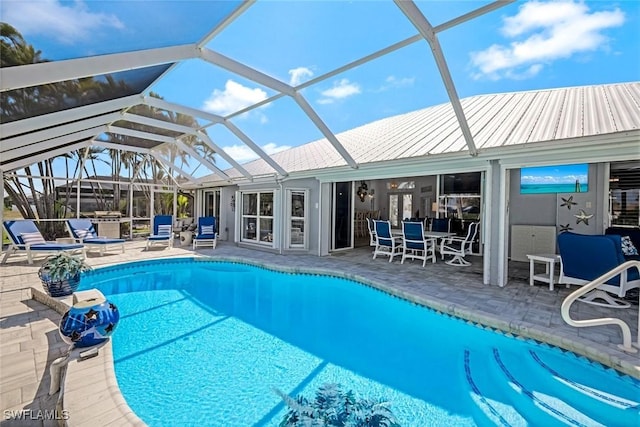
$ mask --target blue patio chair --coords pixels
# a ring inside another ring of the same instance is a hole
[[[173,247],[174,236],[172,231],[173,221],[173,217],[170,215],[156,215],[153,220],[153,234],[147,238],[147,242],[146,249],[149,249],[153,245],[165,245],[169,248]]]
[[[207,216],[205,217],[199,217],[198,222],[197,235],[193,239],[193,249],[195,250],[198,246],[211,245],[213,250],[216,248],[217,240],[217,229],[216,218],[212,216]]]
[[[101,256],[102,256],[108,247],[115,247],[120,248],[122,253],[125,253],[124,239],[120,239],[103,237],[98,236],[93,224],[89,219],[79,219],[68,219],[66,222],[66,227],[70,234],[78,243],[82,243],[86,246],[87,250],[94,249],[98,249]]]
[[[423,268],[425,265],[428,258],[434,263],[436,262],[436,256],[435,251],[436,243],[436,239],[432,237],[425,237],[424,232],[424,225],[422,221],[417,222],[402,222],[403,237],[402,242],[403,250],[401,263],[402,265],[407,258],[423,260]]]
[[[431,231],[442,232],[450,232],[451,230],[451,222],[449,218],[435,218],[431,220]]]
[[[85,259],[86,257],[86,247],[82,244],[73,244],[65,243],[47,242],[41,234],[34,221],[30,219],[18,220],[3,221],[3,226],[11,240],[10,244],[1,263],[5,263],[9,256],[18,252],[26,252],[28,263],[33,265],[33,253],[55,253],[63,251],[76,252],[80,252]]]
[[[391,262],[396,255],[401,255],[402,249],[401,236],[392,236],[390,222],[388,221],[375,220],[376,244],[373,256],[373,260],[379,255],[389,256],[389,262]]]

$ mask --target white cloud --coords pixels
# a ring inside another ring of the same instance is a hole
[[[223,147],[223,150],[239,163],[245,163],[249,161],[257,159],[259,156],[252,150],[248,146],[244,145],[234,145],[232,146]],[[268,143],[260,147],[269,155],[292,148],[291,146],[283,145],[278,145],[274,143]]]
[[[385,83],[376,90],[376,92],[381,92],[395,88],[400,88],[413,86],[415,82],[415,77],[408,77],[398,78],[394,75],[390,75],[385,79]]]
[[[123,29],[124,25],[115,15],[90,12],[83,1],[68,2],[63,5],[59,0],[40,0],[38,1],[8,1],[2,2],[1,13],[4,22],[9,22],[24,36],[41,34],[53,38],[62,43],[69,44],[91,37],[91,34],[105,27],[108,28]]]
[[[617,8],[609,11],[590,12],[589,7],[582,2],[570,1],[553,1],[549,2],[531,1],[520,6],[518,13],[514,16],[504,18],[501,32],[507,37],[513,39],[508,45],[495,44],[484,50],[471,53],[471,63],[476,70],[472,76],[477,79],[484,77],[495,80],[503,78],[519,79],[532,77],[539,73],[546,63],[562,58],[569,58],[575,54],[607,48],[609,40],[602,32],[606,29],[622,25],[625,20],[624,13]]]
[[[312,70],[308,68],[304,67],[299,67],[294,69],[289,70],[288,72],[290,76],[290,80],[289,84],[293,86],[297,86],[311,78],[314,74]]]
[[[204,103],[203,108],[206,111],[223,116],[240,110],[246,107],[257,103],[267,98],[267,93],[263,90],[259,88],[253,88],[246,87],[232,80],[228,80],[225,84],[224,90],[215,89],[210,96]],[[263,114],[260,119],[262,121],[266,120]]]
[[[573,175],[557,176],[549,175],[545,176],[529,175],[524,175],[520,178],[522,182],[528,184],[565,184],[569,183],[572,184],[578,181],[583,182],[587,182],[587,175]]]
[[[318,103],[323,104],[330,104],[338,100],[346,98],[350,96],[355,95],[361,93],[360,86],[356,83],[352,83],[347,79],[342,79],[342,80],[335,82],[332,88],[321,92],[322,98],[318,99]]]

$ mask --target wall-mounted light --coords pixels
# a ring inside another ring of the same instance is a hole
[[[231,198],[230,205],[232,212],[235,212],[235,195],[232,195]]]
[[[364,202],[366,197],[368,193],[367,194],[368,187],[365,181],[361,181],[361,183],[357,190],[357,194],[361,201],[362,202]]]

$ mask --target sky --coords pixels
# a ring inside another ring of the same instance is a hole
[[[573,184],[578,181],[584,184],[588,179],[588,164],[574,164],[572,165],[548,166],[526,168],[522,168],[521,173],[521,182],[524,184]]]
[[[437,34],[459,97],[487,94],[640,80],[640,1],[519,1]],[[294,86],[417,34],[417,30],[392,1],[258,1],[207,44],[208,48]],[[49,60],[54,60],[198,42],[213,28],[219,20],[237,6],[237,1],[119,1],[1,0],[0,19],[12,25]],[[334,134],[387,117],[448,102],[448,97],[428,44],[423,40],[303,89],[301,93]],[[177,66],[151,88],[167,100],[224,116],[274,95],[274,91],[200,60],[189,60]],[[269,154],[324,137],[289,96],[230,120]],[[418,7],[433,26],[490,3],[473,1],[416,1]],[[219,125],[206,128],[213,140],[242,164],[257,156],[225,128]],[[219,157],[216,162],[224,168],[227,164]],[[201,168],[193,174],[209,173]]]

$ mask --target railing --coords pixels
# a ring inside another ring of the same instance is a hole
[[[569,295],[563,302],[561,308],[562,319],[568,324],[575,327],[585,327],[607,325],[617,325],[621,328],[623,339],[623,343],[617,346],[624,351],[631,353],[635,353],[638,351],[632,346],[640,347],[640,305],[639,307],[638,330],[638,335],[636,343],[632,343],[630,329],[626,322],[617,318],[604,318],[584,320],[575,320],[571,318],[569,311],[572,304],[580,297],[593,290],[624,271],[634,267],[640,269],[640,261],[627,261],[583,286]]]

